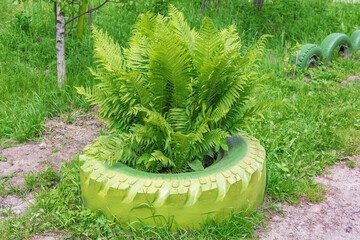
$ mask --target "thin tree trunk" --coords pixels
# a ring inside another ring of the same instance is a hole
[[[77,37],[79,38],[83,35],[84,31],[85,21],[85,15],[81,15],[78,20]],[[87,5],[88,1],[86,0],[80,0],[79,5],[79,15],[87,11]]]
[[[57,75],[58,85],[61,89],[66,81],[66,73],[65,52],[65,18],[64,20],[65,15],[55,1],[55,8],[54,6],[56,18],[55,30],[56,28],[56,40],[57,62]]]
[[[256,10],[260,11],[262,8],[264,1],[265,0],[254,0],[253,3]]]
[[[91,9],[92,11],[92,6],[90,5],[88,6],[89,12],[89,26],[91,30],[92,20],[92,14]]]

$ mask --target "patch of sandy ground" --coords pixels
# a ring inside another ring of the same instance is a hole
[[[66,237],[65,237],[60,233],[50,232],[44,235],[37,235],[26,240],[49,240],[66,239],[71,239]]]
[[[84,114],[74,114],[72,124],[67,124],[64,118],[55,117],[45,123],[44,130],[44,135],[40,142],[32,142],[12,147],[1,149],[0,156],[6,161],[0,161],[0,176],[11,176],[5,186],[25,187],[24,175],[31,173],[37,173],[43,171],[45,167],[51,167],[58,172],[60,162],[71,160],[75,155],[80,153],[84,146],[92,142],[97,137],[100,130],[105,127],[104,123],[100,122],[98,118],[92,115]],[[5,209],[11,209],[11,214],[19,214],[25,211],[29,205],[33,202],[33,197],[31,193],[23,197],[16,195],[8,195],[4,197],[0,197],[0,212]],[[0,213],[0,219],[4,217]]]
[[[259,234],[260,239],[267,240],[280,240],[284,239],[309,240],[360,240],[360,156],[354,156],[349,159],[356,163],[356,168],[349,168],[344,161],[338,163],[328,169],[329,173],[315,178],[315,181],[323,184],[327,191],[326,197],[323,201],[316,203],[302,203],[299,205],[293,205],[283,204],[282,206],[287,216],[272,216],[271,222],[268,226],[268,232],[263,232]]]

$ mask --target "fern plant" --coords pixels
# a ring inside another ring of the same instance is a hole
[[[169,17],[147,13],[140,15],[133,28],[128,48],[122,48],[100,29],[92,28],[95,45],[95,56],[99,66],[91,72],[101,82],[92,88],[77,88],[78,92],[94,105],[99,106],[99,113],[114,131],[112,135],[98,138],[93,145],[84,151],[110,163],[121,162],[136,168],[152,172],[164,171],[181,172],[197,165],[206,154],[212,155],[212,151],[220,146],[226,149],[226,139],[232,134],[236,133],[246,117],[250,116],[264,106],[253,104],[251,95],[254,89],[259,86],[259,81],[268,75],[259,76],[257,64],[260,56],[264,53],[267,36],[262,36],[256,44],[244,55],[239,53],[241,46],[239,37],[234,26],[219,31],[209,18],[204,18],[199,32],[191,28],[185,20],[183,13],[178,11],[174,6],[169,5]]]

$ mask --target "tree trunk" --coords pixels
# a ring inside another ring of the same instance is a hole
[[[61,89],[66,81],[66,73],[65,52],[65,18],[64,20],[65,15],[55,1],[55,6],[54,6],[56,18],[56,22],[55,26],[56,32],[56,40],[57,62],[57,75],[58,85]]]
[[[89,26],[91,30],[92,22],[92,14],[91,9],[92,11],[92,6],[90,5],[88,6],[89,12]]]
[[[81,15],[78,20],[77,37],[79,38],[83,35],[84,31],[85,21],[85,15]],[[86,0],[80,0],[79,5],[79,15],[87,11],[87,5],[88,1]]]
[[[264,1],[265,0],[254,0],[253,3],[256,10],[260,11],[262,8]]]

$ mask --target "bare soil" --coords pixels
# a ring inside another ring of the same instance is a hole
[[[268,232],[259,232],[259,239],[270,240],[295,239],[304,240],[360,240],[360,156],[355,156],[348,159],[356,164],[355,168],[351,168],[343,161],[336,164],[328,169],[328,174],[316,177],[315,181],[323,184],[327,191],[325,199],[320,202],[314,203],[303,201],[298,205],[281,204],[286,216],[277,215],[271,216],[270,224],[268,226]]]
[[[48,240],[65,239],[71,239],[69,238],[68,237],[63,235],[64,234],[53,232],[48,232],[48,233],[41,235],[37,235],[33,237],[26,239],[29,240]]]
[[[106,127],[97,117],[92,115],[75,113],[71,118],[71,123],[65,123],[70,118],[62,118],[56,117],[46,122],[43,131],[44,135],[39,142],[30,142],[13,147],[1,149],[0,156],[2,160],[0,163],[0,184],[3,183],[7,188],[12,187],[17,187],[21,189],[25,187],[24,175],[41,172],[47,167],[58,171],[60,162],[71,160],[75,155],[80,153],[84,146],[90,143],[97,137],[100,130]],[[0,213],[4,210],[11,209],[11,214],[19,214],[25,211],[29,205],[33,200],[32,194],[21,196],[14,194],[0,197]],[[1,181],[1,177],[7,176],[7,179]],[[0,219],[2,218],[4,214],[0,214]]]
[[[355,82],[359,82],[360,81],[360,77],[356,75],[351,75],[353,76],[350,76],[346,79],[344,80],[340,83],[338,85],[343,87],[348,86],[352,86]]]

